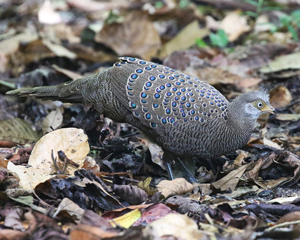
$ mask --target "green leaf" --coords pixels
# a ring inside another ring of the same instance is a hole
[[[258,2],[254,0],[244,0],[245,2],[255,6],[259,5],[258,4]]]
[[[195,41],[196,45],[200,48],[203,48],[208,46],[209,45],[205,43],[203,39],[196,39]]]
[[[258,16],[258,14],[254,12],[248,11],[246,11],[245,14],[252,17],[257,18]]]
[[[292,25],[288,25],[288,30],[292,35],[295,41],[296,39],[298,42],[298,36],[296,31]]]
[[[279,17],[281,23],[285,26],[286,26],[290,25],[291,21],[291,17],[287,15],[283,15]]]
[[[216,34],[211,33],[209,36],[210,39],[213,45],[221,47],[226,47],[228,43],[228,38],[224,30],[220,29],[219,29]]]
[[[296,10],[291,13],[291,18],[292,16],[293,20],[298,21],[300,21],[300,10]]]
[[[179,5],[178,4],[179,8],[183,9],[187,7],[189,5],[190,1],[188,0],[180,0]]]

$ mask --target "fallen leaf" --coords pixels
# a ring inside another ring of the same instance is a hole
[[[237,169],[232,171],[225,176],[219,180],[211,184],[217,189],[220,189],[221,191],[225,191],[229,190],[234,191],[243,174],[249,165],[250,164],[245,164]]]
[[[38,141],[33,149],[30,157],[28,163],[29,167],[21,166],[17,166],[10,162],[8,164],[7,169],[17,174],[20,180],[20,186],[26,189],[33,189],[40,183],[44,182],[49,179],[54,177],[53,173],[57,171],[53,165],[53,162],[51,156],[51,152],[53,149],[54,158],[58,159],[57,152],[60,150],[64,151],[67,157],[76,163],[80,165],[79,168],[81,168],[84,163],[84,159],[89,151],[89,145],[87,141],[87,137],[84,133],[82,129],[70,128],[66,128],[64,129],[60,129],[47,134]],[[69,174],[72,176],[77,169],[73,166],[69,164],[66,169],[65,174]]]
[[[119,226],[126,228],[128,228],[141,217],[141,211],[140,213],[139,209],[136,209],[132,211],[117,218],[112,219],[110,222],[114,227]]]
[[[209,30],[206,28],[200,28],[197,19],[189,24],[182,30],[177,34],[175,38],[164,44],[161,48],[159,52],[159,56],[160,58],[164,58],[169,55],[175,51],[188,49],[189,48],[195,44],[195,39],[200,38],[202,38],[209,34]]]
[[[240,36],[244,33],[250,31],[251,29],[249,25],[247,23],[247,19],[245,15],[241,15],[241,11],[239,10],[237,10],[226,15],[226,16],[222,21],[220,25],[220,28],[223,29],[228,36],[228,40],[231,42],[235,41]]]
[[[297,52],[277,57],[275,60],[270,62],[267,66],[260,69],[260,72],[265,73],[265,74],[289,69],[300,69],[300,52]]]
[[[176,239],[186,239],[193,240],[204,239],[206,238],[204,232],[200,231],[195,221],[185,215],[170,213],[164,217],[147,225],[143,232],[145,237],[151,239],[161,239],[165,236],[172,236]]]
[[[31,125],[23,120],[18,118],[13,118],[15,119],[9,119],[2,121],[0,121],[0,139],[2,140],[9,141],[21,144],[30,143],[34,142],[35,141],[39,138],[39,136],[36,132],[32,130]]]
[[[288,105],[292,100],[292,96],[289,90],[284,86],[277,86],[277,87],[273,89],[269,92],[270,96],[270,102],[273,107],[276,108],[284,107]]]
[[[152,22],[149,20],[148,15],[144,12],[131,11],[124,17],[124,21],[122,23],[118,23],[106,24],[95,36],[95,42],[102,43],[112,48],[118,55],[133,56],[138,56],[144,59],[149,60],[155,55],[161,44],[160,37]]]
[[[62,123],[63,119],[63,114],[62,116],[61,110],[62,109],[58,108],[57,109],[50,112],[43,121],[42,125],[42,129],[44,134],[48,132],[50,132],[57,129]]]
[[[178,195],[192,191],[194,188],[194,187],[191,183],[187,182],[184,178],[178,178],[170,181],[168,180],[164,180],[160,181],[158,185],[156,185],[157,188],[159,192],[161,192],[166,198],[172,195]]]

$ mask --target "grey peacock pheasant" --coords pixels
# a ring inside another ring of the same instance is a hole
[[[213,158],[235,150],[245,145],[250,137],[259,115],[266,112],[273,112],[274,108],[270,105],[268,93],[261,91],[254,91],[243,94],[236,98],[233,102],[229,103],[223,95],[213,87],[205,82],[164,66],[135,58],[123,57],[115,65],[100,73],[63,84],[55,86],[18,89],[7,93],[22,96],[30,96],[45,99],[60,100],[66,102],[81,102],[92,105],[99,113],[119,122],[126,122],[138,128],[152,141],[161,146],[164,151],[164,158],[170,171],[169,161],[178,157],[189,156],[187,157]]]

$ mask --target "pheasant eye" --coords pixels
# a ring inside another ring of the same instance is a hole
[[[262,102],[258,102],[257,104],[258,108],[262,108],[263,107],[263,103]]]

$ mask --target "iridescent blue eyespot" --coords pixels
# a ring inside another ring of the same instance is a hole
[[[135,79],[139,76],[136,74],[132,74],[131,77],[133,79]]]
[[[151,118],[151,114],[148,113],[145,115],[146,119],[150,119]]]
[[[180,79],[180,82],[185,82],[185,80],[184,79]]]
[[[140,64],[146,64],[146,62],[144,61],[139,61]]]
[[[147,67],[144,68],[147,70],[151,70],[153,68]]]
[[[136,116],[139,116],[140,114],[138,112],[134,112]]]
[[[209,103],[212,105],[214,105],[214,103],[212,102]]]
[[[152,83],[151,82],[147,82],[146,85],[148,87],[152,86]]]
[[[204,94],[201,93],[200,96],[203,97],[204,97]]]
[[[180,82],[176,82],[176,85],[181,85],[181,83]]]
[[[152,68],[156,68],[158,66],[153,64],[151,66]]]
[[[142,98],[146,98],[147,96],[147,94],[142,92],[141,95]]]
[[[192,115],[193,114],[196,112],[193,110],[190,111]]]
[[[176,74],[173,76],[178,77],[180,76]]]
[[[177,87],[176,89],[175,87],[171,90],[176,91],[177,91]]]
[[[147,103],[147,101],[143,99],[140,101],[143,103]]]
[[[186,106],[189,107],[192,105],[190,103],[186,103]]]
[[[116,63],[116,64],[114,65],[118,67],[122,65],[120,63]]]
[[[181,98],[184,102],[186,99],[186,97],[184,96]]]
[[[152,81],[156,80],[156,77],[152,76],[151,76],[148,78]]]
[[[221,107],[221,104],[219,103],[216,105],[219,107]]]
[[[165,89],[165,86],[161,85],[163,86],[160,86],[160,89],[163,90]]]
[[[204,119],[202,118],[199,120],[202,122],[204,122]]]
[[[158,88],[156,88],[156,92],[160,93],[162,91]]]
[[[132,90],[132,88],[128,86],[127,87],[128,90]]]
[[[165,75],[159,75],[159,78],[163,79],[164,77],[165,79]]]
[[[151,123],[151,127],[156,127],[157,125],[155,123]]]
[[[160,94],[156,93],[154,95],[155,98],[160,98]]]
[[[210,115],[208,112],[207,116],[209,117]]]
[[[173,102],[172,105],[174,107],[178,106],[177,105],[176,102]]]
[[[171,84],[169,83],[166,84],[167,87],[171,87]]]
[[[195,99],[191,98],[190,100],[191,102],[195,102]]]
[[[171,110],[170,109],[166,109],[166,113],[169,114],[170,114]]]
[[[184,92],[187,90],[184,88],[182,88],[181,91]]]
[[[149,88],[145,87],[144,88],[145,90],[149,90]]]
[[[206,112],[201,113],[204,115],[206,115]]]
[[[156,108],[160,105],[154,103],[153,106],[155,108]]]
[[[131,102],[131,107],[134,108],[136,108],[136,104],[132,103]]]
[[[189,93],[190,96],[194,96],[193,95],[192,91],[191,93]]]
[[[129,58],[128,60],[133,61],[137,60],[134,58]]]
[[[144,71],[141,69],[137,69],[136,72],[138,73],[142,73]]]
[[[221,110],[224,111],[225,110],[224,107],[221,107]]]
[[[205,93],[205,91],[201,90],[201,93]]]
[[[133,96],[133,93],[129,92],[128,91],[128,95]]]
[[[169,92],[168,91],[167,96],[171,96],[172,94],[173,93]]]
[[[227,120],[227,116],[224,116],[224,119]]]
[[[175,94],[180,95],[181,95],[181,92],[178,92]]]
[[[163,124],[166,124],[167,122],[168,121],[164,118],[161,120]]]
[[[189,76],[185,76],[186,79],[190,79],[190,77]]]
[[[182,113],[182,117],[185,117],[187,115],[184,113]]]
[[[175,97],[175,100],[179,100],[179,98],[177,97]]]
[[[193,84],[193,82],[192,81],[188,81],[189,84]]]
[[[171,118],[170,121],[172,123],[176,120],[173,118]]]
[[[175,78],[172,76],[169,77],[170,80],[174,80]]]
[[[195,116],[195,120],[199,120],[199,117],[197,116]]]
[[[187,119],[184,119],[184,122],[187,122]]]

